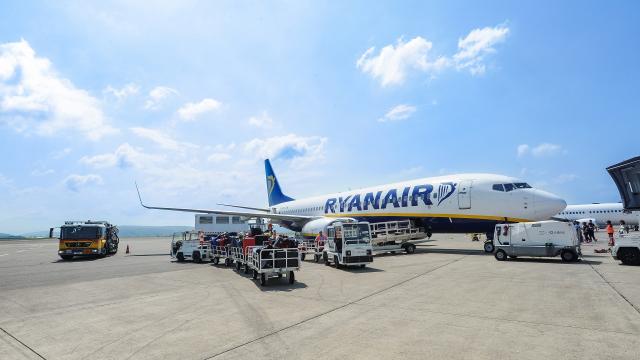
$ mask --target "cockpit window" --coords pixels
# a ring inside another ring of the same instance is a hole
[[[497,191],[501,191],[503,192],[505,191],[504,188],[503,184],[493,184],[493,190]]]
[[[509,192],[510,191],[514,190],[515,188],[514,184],[506,183],[508,184],[504,184],[505,191]]]
[[[514,183],[515,187],[519,189],[524,188],[532,188],[529,184],[525,183]]]

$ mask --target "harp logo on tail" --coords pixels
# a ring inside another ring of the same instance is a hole
[[[439,185],[438,192],[438,206],[445,200],[451,196],[455,191],[456,187],[457,184],[452,182],[445,182],[447,183],[442,183]]]
[[[270,197],[272,193],[275,186],[275,177],[272,175],[270,175],[266,177],[267,181],[268,190],[268,194]]]

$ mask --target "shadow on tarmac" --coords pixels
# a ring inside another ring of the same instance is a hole
[[[566,265],[598,265],[602,263],[601,261],[589,260],[582,259],[582,260],[575,262],[565,262],[561,260],[559,256],[552,258],[530,257],[525,257],[521,258],[519,257],[515,259],[511,259],[506,260],[507,262],[520,263],[552,263]]]
[[[94,261],[106,259],[110,257],[110,256],[101,257],[97,256],[84,256],[82,257],[77,257],[70,260],[64,260],[60,258],[55,261],[50,262],[56,264],[68,263],[71,264],[71,263],[80,262]]]
[[[480,256],[493,255],[490,253],[486,253],[481,249],[477,250],[467,249],[461,249],[431,248],[425,249],[424,246],[435,246],[433,245],[421,245],[415,249],[416,254],[441,253],[445,254],[464,255],[482,255]],[[403,254],[396,254],[393,256],[401,255]],[[409,253],[404,255],[410,255]]]

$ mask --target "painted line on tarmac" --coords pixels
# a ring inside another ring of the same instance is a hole
[[[269,333],[254,339],[232,347],[228,349],[206,357],[202,360],[209,360],[237,349],[264,339],[271,336],[305,323],[337,311],[357,303],[368,298],[372,297],[387,291],[435,271],[466,258],[468,256],[463,256],[436,267],[389,286],[381,289],[357,299],[321,313]]]
[[[46,358],[44,357],[32,348],[20,340],[4,329],[5,328],[0,327],[0,330],[19,343],[36,355],[40,358],[44,360],[46,360]]]
[[[632,302],[615,288],[595,267],[591,264],[589,264],[592,269],[602,278],[602,280],[624,300],[640,315],[640,308],[632,303]]]

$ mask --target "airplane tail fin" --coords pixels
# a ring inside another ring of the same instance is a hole
[[[268,198],[268,202],[270,207],[281,203],[290,201],[295,200],[283,194],[279,185],[278,181],[268,158],[265,161],[265,170],[267,189]]]

